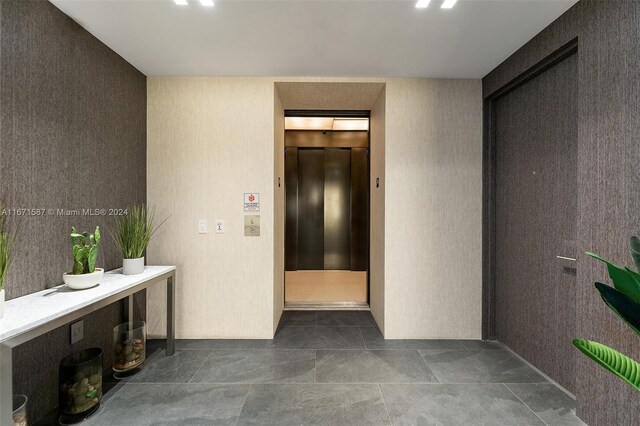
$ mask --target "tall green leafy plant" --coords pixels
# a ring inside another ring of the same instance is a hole
[[[605,263],[610,277],[614,283],[613,287],[597,282],[595,286],[607,306],[617,315],[636,333],[640,336],[640,238],[633,236],[630,240],[630,252],[636,267],[636,271],[614,264],[591,252],[587,252],[588,255]],[[573,343],[580,351],[603,367],[619,377],[640,392],[640,363],[600,343],[582,339],[574,339]]]
[[[116,223],[115,230],[110,233],[116,245],[125,259],[135,259],[143,257],[149,243],[152,238],[158,229],[164,222],[156,225],[155,220],[155,211],[147,209],[145,205],[134,205],[126,210],[126,214],[117,218]]]
[[[74,261],[72,274],[77,275],[91,273],[95,272],[95,266],[98,253],[98,249],[101,238],[99,227],[97,226],[93,234],[86,232],[78,233],[75,227],[72,227],[71,238],[73,259]]]
[[[12,251],[16,236],[16,231],[11,229],[10,228],[7,222],[7,217],[4,213],[4,204],[0,201],[0,291],[4,288],[6,277],[12,258]]]

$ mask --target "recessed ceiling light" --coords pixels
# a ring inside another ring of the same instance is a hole
[[[444,0],[441,6],[442,9],[450,9],[456,4],[457,0]]]
[[[213,7],[214,5],[214,4],[213,0],[200,0],[201,5],[207,7]]]
[[[177,5],[184,6],[188,5],[188,4],[187,0],[174,0],[174,3]]]
[[[415,7],[418,8],[427,8],[430,2],[430,0],[418,0]]]

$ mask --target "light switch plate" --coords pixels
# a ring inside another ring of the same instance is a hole
[[[81,320],[71,324],[70,328],[71,330],[70,334],[70,338],[71,344],[73,344],[83,339],[83,320]]]
[[[260,236],[260,215],[244,215],[244,235],[249,237],[256,236]]]
[[[225,233],[224,232],[224,220],[220,219],[216,220],[216,233],[221,234]]]
[[[198,222],[198,233],[201,234],[207,234],[208,230],[208,225],[207,220],[201,219]]]

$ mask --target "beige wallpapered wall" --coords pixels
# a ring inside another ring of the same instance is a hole
[[[482,161],[481,80],[371,79],[302,79],[183,77],[152,77],[148,79],[148,203],[157,208],[159,216],[169,216],[169,220],[149,249],[148,259],[151,264],[177,264],[178,268],[177,338],[271,338],[279,316],[281,295],[279,250],[283,240],[275,237],[274,226],[282,222],[283,211],[274,208],[274,200],[281,202],[283,187],[277,188],[278,167],[283,167],[278,148],[274,148],[279,102],[286,107],[291,103],[286,88],[274,93],[274,81],[323,82],[374,82],[386,85],[382,98],[372,104],[373,115],[382,113],[386,121],[374,127],[384,132],[384,147],[372,147],[372,193],[375,185],[374,167],[384,166],[381,183],[385,212],[373,211],[376,195],[372,195],[372,227],[384,217],[384,225],[372,230],[372,245],[384,240],[384,248],[372,256],[372,272],[380,274],[372,286],[372,309],[387,338],[426,338],[430,337],[479,338],[481,325],[481,165]],[[243,237],[242,193],[261,192],[261,237]],[[149,293],[148,319],[150,335],[161,335],[165,310],[162,289]],[[197,219],[208,219],[209,234],[197,235]],[[215,234],[215,219],[225,219],[225,234]],[[384,160],[375,160],[376,153],[386,153]]]
[[[274,192],[274,231],[274,264],[273,273],[274,277],[273,288],[274,289],[273,298],[274,307],[273,312],[273,331],[275,334],[284,306],[284,286],[285,238],[285,195],[284,166],[285,162],[284,153],[285,146],[284,141],[284,110],[277,89],[274,88],[274,154],[275,164],[273,172]],[[278,185],[278,178],[280,178],[280,185]]]
[[[382,333],[385,334],[384,326],[384,294],[385,288],[384,283],[385,271],[384,267],[385,221],[385,190],[386,186],[385,173],[385,116],[386,86],[384,91],[380,94],[371,111],[370,128],[371,132],[370,139],[370,244],[370,283],[369,300],[371,312]],[[376,179],[379,179],[380,187],[376,189]]]
[[[387,81],[386,98],[386,127],[385,160],[386,164],[385,219],[385,336],[389,338],[481,338],[482,206],[482,119],[481,85],[479,80],[393,80]]]

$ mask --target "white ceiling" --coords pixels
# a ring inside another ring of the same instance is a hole
[[[440,10],[441,0],[432,0],[428,9],[415,9],[415,1],[395,0],[215,0],[215,8],[205,8],[196,0],[189,0],[189,6],[178,6],[171,0],[50,0],[55,5],[146,75],[285,76],[433,77],[481,78],[570,7],[577,0],[461,0],[450,10]]]

